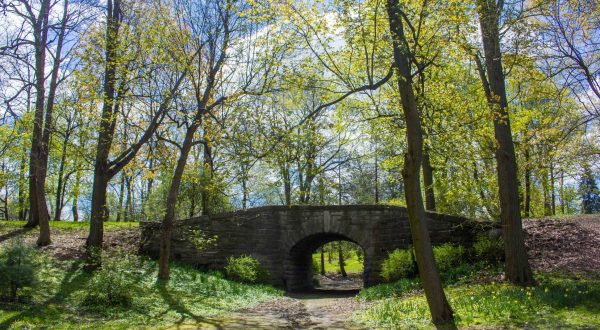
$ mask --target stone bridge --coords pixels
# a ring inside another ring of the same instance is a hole
[[[364,251],[364,268],[363,279],[366,287],[380,282],[380,267],[389,252],[397,248],[406,248],[412,243],[407,212],[404,207],[381,205],[346,205],[344,206],[268,206],[177,221],[172,240],[172,258],[205,269],[223,269],[229,256],[250,255],[258,259],[270,272],[272,284],[291,290],[298,290],[312,287],[311,254],[323,244],[338,240],[350,241],[361,246]],[[449,242],[471,245],[478,227],[475,223],[464,218],[428,212],[426,217],[433,245]],[[159,246],[160,224],[153,222],[145,222],[141,224],[142,230],[142,244],[141,251],[152,256],[158,256]],[[192,230],[200,230],[204,235],[217,236],[216,243],[200,252],[190,240]]]

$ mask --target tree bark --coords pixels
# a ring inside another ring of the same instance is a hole
[[[66,183],[63,183],[64,178],[64,172],[67,155],[67,147],[69,136],[70,135],[67,131],[63,140],[63,144],[61,152],[61,157],[59,166],[59,170],[57,175],[58,177],[55,198],[55,208],[54,221],[60,221],[61,217],[63,205],[63,197],[64,199],[63,190],[64,192],[63,185],[66,185]],[[68,124],[70,127],[70,120]]]
[[[19,181],[18,190],[19,188],[18,197],[18,206],[19,210],[18,215],[18,219],[23,222],[26,218],[26,213],[25,198],[26,200],[25,191],[25,181],[26,161],[27,163],[26,156],[26,150],[23,151],[21,158],[19,176]]]
[[[528,261],[523,237],[522,224],[519,207],[519,200],[516,159],[511,131],[508,108],[500,45],[499,26],[499,15],[503,8],[497,6],[496,0],[478,0],[478,10],[483,42],[487,75],[487,81],[482,82],[489,87],[488,102],[494,114],[494,132],[497,145],[496,150],[497,171],[500,201],[500,213],[506,257],[506,275],[509,281],[518,285],[531,285],[536,284]]]
[[[525,152],[525,194],[524,213],[525,217],[531,217],[531,174],[530,159],[530,155],[528,147],[526,147]]]
[[[325,275],[325,263],[324,250],[323,246],[321,246],[320,251],[320,273],[321,275]]]
[[[199,126],[198,124],[193,124],[188,130],[184,139],[176,167],[173,174],[166,201],[166,212],[161,227],[160,255],[159,256],[159,272],[158,276],[159,280],[169,280],[170,276],[169,260],[170,256],[171,238],[173,229],[173,224],[175,216],[176,204],[179,193],[179,188],[189,153],[191,149],[194,135]]]
[[[78,205],[80,189],[81,175],[81,170],[78,165],[76,170],[76,174],[75,183],[73,190],[73,196],[72,209],[73,221],[78,223],[79,219]]]
[[[413,244],[420,276],[431,314],[433,323],[437,326],[453,328],[453,312],[446,298],[436,265],[428,231],[420,184],[420,175],[423,145],[422,131],[420,115],[417,109],[412,83],[412,78],[409,60],[410,54],[404,33],[399,0],[387,0],[387,6],[388,17],[392,39],[395,72],[397,80],[397,86],[405,119],[408,146],[404,161],[404,167],[402,171],[403,180],[405,187],[405,195]]]
[[[436,207],[434,190],[433,183],[433,170],[430,162],[430,158],[428,148],[425,148],[423,155],[422,169],[423,171],[423,180],[425,187],[425,205],[426,209],[432,211],[436,211]]]
[[[125,174],[123,173],[120,178],[119,191],[118,204],[117,211],[116,222],[120,222],[122,220],[123,216],[123,206],[125,191]]]
[[[117,77],[116,77],[118,58],[118,40],[121,21],[121,0],[108,0],[107,5],[107,20],[105,36],[106,41],[105,58],[105,67],[103,89],[103,104],[94,165],[94,173],[92,191],[91,216],[90,221],[90,231],[86,243],[87,249],[101,248],[103,240],[103,222],[107,219],[108,213],[107,204],[107,191],[108,183],[112,176],[109,173],[109,155],[115,128],[114,122],[118,107],[118,103],[115,97]]]
[[[347,274],[345,270],[345,263],[343,255],[342,242],[338,242],[338,261],[341,275],[343,276],[341,277],[347,277]]]
[[[47,152],[48,145],[44,143],[44,134],[45,94],[46,91],[45,86],[46,78],[45,74],[46,62],[46,51],[48,31],[48,25],[50,6],[50,1],[46,0],[40,3],[39,17],[35,18],[34,25],[35,65],[35,85],[36,93],[34,122],[32,136],[32,145],[30,153],[30,180],[29,184],[30,214],[30,218],[25,227],[34,227],[39,225],[40,231],[37,242],[37,246],[45,246],[50,244],[49,214],[46,202],[45,187],[45,180],[46,172],[44,159]]]

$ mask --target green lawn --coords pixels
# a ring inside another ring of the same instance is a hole
[[[241,284],[224,279],[220,273],[203,273],[189,266],[173,264],[171,279],[167,286],[156,284],[157,262],[135,256],[122,256],[116,255],[102,258],[107,271],[101,270],[93,274],[83,270],[81,262],[71,261],[59,261],[43,254],[37,254],[35,264],[38,271],[37,282],[34,288],[23,290],[21,297],[28,297],[26,302],[0,304],[0,329],[21,329],[42,328],[65,329],[109,329],[142,328],[151,329],[179,324],[193,324],[203,322],[204,318],[244,307],[250,307],[260,302],[280,296],[282,292],[269,286]]]
[[[449,286],[446,291],[449,301],[455,312],[457,326],[480,326],[485,328],[494,327],[503,328],[507,327],[543,329],[600,329],[600,280],[565,276],[558,274],[537,274],[538,286],[533,288],[523,288],[504,283],[460,284]],[[358,298],[375,299],[376,305],[355,314],[354,318],[370,327],[397,328],[433,328],[427,304],[423,292],[414,293],[419,286],[417,281],[402,280],[397,283],[366,289]],[[384,290],[386,294],[373,294]]]
[[[345,260],[345,269],[347,273],[363,273],[363,262],[359,260],[355,252],[356,251],[351,251],[351,257]],[[325,253],[325,271],[328,273],[337,273],[340,271],[337,252],[332,254],[332,261],[333,262],[329,263],[327,253]],[[316,251],[312,256],[314,264],[320,266],[320,253]]]

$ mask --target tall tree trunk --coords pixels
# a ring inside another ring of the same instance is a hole
[[[345,270],[345,263],[344,259],[342,246],[342,242],[338,242],[338,261],[341,275],[343,276],[341,277],[347,277],[347,274]]]
[[[214,164],[213,159],[212,153],[212,149],[207,139],[208,137],[205,129],[204,139],[205,137],[206,142],[203,149],[203,176],[205,180],[203,183],[201,196],[202,210],[202,214],[205,215],[211,214],[211,194],[216,193],[211,190],[210,185],[213,179]]]
[[[133,176],[129,175],[130,176],[126,176],[125,180],[126,190],[127,195],[125,205],[125,211],[123,220],[126,221],[132,221],[133,218],[135,214],[134,207],[134,193],[132,188],[132,184]]]
[[[120,178],[119,190],[118,203],[116,219],[115,222],[119,222],[122,220],[123,216],[123,207],[125,192],[125,173],[122,173],[121,177]]]
[[[476,183],[478,187],[478,190],[479,196],[482,202],[485,201],[486,198],[485,193],[483,189],[482,184],[479,177],[477,162],[475,161],[473,161],[473,176]]]
[[[525,163],[526,161],[525,168],[525,194],[524,213],[525,217],[531,217],[531,173],[530,156],[529,149],[526,145],[525,154]]]
[[[49,214],[46,202],[45,187],[45,180],[46,172],[44,159],[47,152],[48,145],[44,143],[44,116],[45,112],[46,52],[48,29],[48,25],[50,6],[50,1],[46,0],[40,2],[40,16],[34,21],[35,69],[35,83],[36,95],[34,121],[32,136],[32,145],[30,153],[30,179],[29,183],[30,213],[30,218],[26,226],[31,227],[39,225],[40,231],[37,242],[37,246],[45,246],[50,244]]]
[[[192,124],[186,133],[182,147],[167,195],[165,216],[161,225],[161,232],[158,279],[167,281],[170,277],[170,270],[169,263],[172,233],[173,229],[173,223],[175,218],[176,204],[179,193],[179,188],[189,153],[191,149],[194,135],[198,128],[198,124]]]
[[[78,223],[79,219],[78,204],[79,198],[81,179],[81,168],[77,165],[75,182],[73,190],[73,196],[72,209],[73,221]]]
[[[505,246],[506,262],[506,275],[509,281],[518,285],[533,285],[535,281],[528,261],[523,237],[522,224],[519,207],[519,196],[517,180],[517,172],[516,159],[509,118],[504,75],[502,66],[499,30],[499,18],[502,8],[498,8],[496,0],[478,0],[478,10],[483,42],[487,75],[487,81],[482,81],[487,88],[488,102],[494,114],[494,132],[497,145],[496,152],[496,160],[500,202],[500,215]]]
[[[26,149],[24,149],[21,157],[19,174],[18,195],[18,220],[23,221],[26,219],[25,214],[26,216],[26,211],[25,198],[26,200],[25,191],[25,174],[27,162],[26,155]]]
[[[380,197],[379,186],[379,166],[378,161],[377,150],[376,148],[375,155],[375,160],[374,164],[375,168],[374,175],[375,194],[374,198],[375,204],[379,204]]]
[[[426,209],[432,211],[436,211],[436,207],[434,190],[433,183],[433,170],[430,162],[430,158],[428,148],[425,148],[423,155],[422,169],[423,171],[423,180],[425,187],[425,205]]]
[[[559,196],[560,200],[561,214],[565,214],[565,205],[564,186],[564,171],[562,171],[561,173],[560,171],[559,190]]]
[[[323,246],[321,246],[320,251],[320,273],[321,275],[325,275],[325,265],[324,250]]]
[[[436,265],[428,231],[420,184],[420,175],[423,145],[422,131],[420,115],[417,109],[412,83],[412,78],[409,61],[410,53],[404,33],[400,5],[398,0],[387,0],[387,6],[388,17],[392,39],[395,72],[397,80],[397,86],[400,97],[406,125],[406,133],[408,146],[404,161],[404,167],[402,171],[402,175],[405,188],[405,195],[413,244],[420,276],[434,324],[441,327],[453,327],[453,312],[446,298]]]
[[[67,185],[63,181],[65,165],[67,156],[67,147],[68,141],[70,134],[66,132],[63,142],[59,167],[58,176],[55,199],[55,208],[54,221],[58,221],[61,219],[62,209],[64,204],[63,201],[64,196],[63,194],[64,188],[63,190],[63,185]],[[70,126],[70,120],[68,124]]]
[[[551,213],[552,215],[556,215],[556,204],[555,185],[554,164],[553,162],[550,162],[550,181],[551,209]]]
[[[281,169],[280,169],[283,181],[284,189],[284,191],[285,205],[290,206],[291,204],[291,180],[289,166],[287,163],[283,165],[281,165]]]
[[[114,121],[115,123],[118,103],[115,97],[117,76],[116,76],[118,61],[118,40],[121,21],[121,0],[108,0],[107,7],[107,19],[105,39],[106,39],[105,60],[105,67],[103,87],[103,104],[96,150],[92,191],[91,215],[90,222],[90,231],[86,243],[88,249],[101,248],[103,240],[103,223],[107,218],[108,214],[107,201],[107,191],[108,183],[112,176],[109,172],[109,155],[115,128]]]

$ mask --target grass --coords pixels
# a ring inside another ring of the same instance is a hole
[[[87,221],[76,222],[68,221],[50,221],[50,229],[69,230],[85,230],[89,229],[90,223]],[[108,230],[124,228],[139,228],[139,222],[118,222],[108,221],[104,223],[104,228]],[[0,231],[5,228],[8,229],[21,228],[27,223],[24,221],[0,221]]]
[[[523,288],[504,283],[457,284],[448,287],[445,292],[455,312],[457,326],[507,327],[528,328],[592,329],[600,327],[600,280],[565,276],[558,274],[537,274],[539,285],[533,288]],[[422,290],[415,294],[416,284],[405,279],[393,284],[386,284],[363,290],[358,298],[377,301],[372,307],[355,314],[354,318],[370,327],[432,329],[428,307]]]
[[[37,283],[34,288],[23,289],[21,297],[28,297],[26,303],[0,304],[0,329],[46,328],[61,329],[111,329],[167,327],[176,324],[195,324],[203,322],[209,317],[243,307],[250,307],[266,300],[281,296],[282,292],[269,286],[241,284],[224,279],[221,273],[203,273],[187,265],[173,264],[170,282],[166,285],[156,282],[157,270],[156,262],[142,257],[127,256],[136,265],[125,264],[127,268],[119,269],[118,262],[116,268],[108,272],[99,271],[91,273],[84,270],[80,261],[59,261],[39,252],[35,261],[38,270]],[[109,287],[123,288],[131,300],[126,304],[110,304],[97,299]],[[111,285],[107,288],[105,284],[107,273],[112,274]],[[117,255],[110,258],[122,258]],[[114,274],[120,274],[116,279]]]
[[[350,253],[350,258],[345,259],[345,269],[347,273],[363,273],[363,261],[359,260],[359,259],[355,251],[351,250]],[[325,269],[326,273],[339,273],[340,271],[337,252],[332,253],[332,261],[333,262],[329,263],[327,253],[325,253]],[[314,264],[320,266],[320,252],[315,252],[312,256]]]

